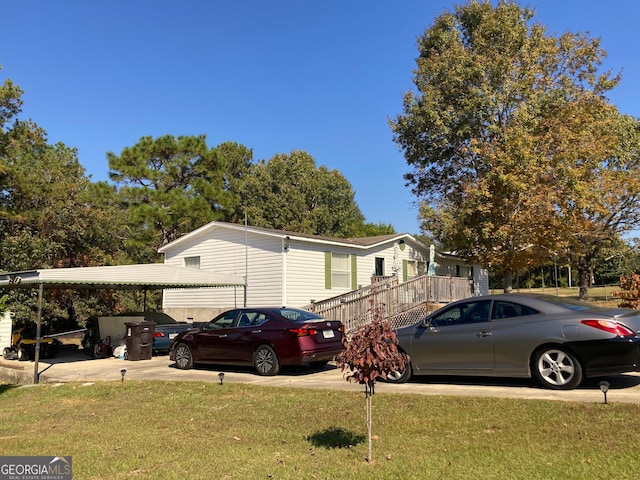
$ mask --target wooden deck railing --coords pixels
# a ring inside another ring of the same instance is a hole
[[[305,309],[318,313],[326,318],[342,320],[347,332],[369,322],[377,315],[387,319],[394,328],[414,323],[431,311],[447,303],[472,296],[472,288],[470,279],[458,277],[421,276],[403,283],[398,283],[398,278],[394,276],[385,278],[378,282],[340,296],[334,297],[305,306]]]

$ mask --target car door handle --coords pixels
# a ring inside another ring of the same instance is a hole
[[[254,334],[258,334],[262,332],[261,329],[255,329],[257,330],[253,330],[249,333]]]
[[[493,335],[491,334],[493,333],[489,332],[482,331],[477,334],[478,337],[487,337]]]
[[[221,335],[216,335],[216,337],[220,338],[224,338],[228,336],[227,334],[219,334]]]

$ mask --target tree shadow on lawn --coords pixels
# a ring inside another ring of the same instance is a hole
[[[327,371],[333,371],[337,369],[336,364],[330,363],[322,366],[300,365],[282,365],[278,376],[302,376]],[[193,370],[210,371],[217,371],[254,374],[259,377],[259,375],[253,366],[224,365],[208,364],[203,364],[199,363],[194,365]],[[171,363],[168,367],[177,369],[176,363]]]
[[[329,449],[340,448],[351,448],[359,444],[364,443],[365,439],[365,435],[356,434],[340,428],[330,428],[313,434],[304,438],[308,441],[315,447],[321,447]]]

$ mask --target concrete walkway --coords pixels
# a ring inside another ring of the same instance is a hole
[[[279,375],[272,377],[260,377],[250,368],[222,366],[213,367],[203,366],[185,371],[175,368],[167,356],[154,356],[151,360],[130,361],[114,358],[93,359],[78,351],[64,352],[57,357],[39,362],[39,383],[95,382],[122,380],[121,370],[126,370],[125,380],[203,381],[220,382],[219,373],[224,372],[224,382],[253,384],[257,385],[325,389],[336,389],[363,392],[363,386],[345,381],[343,372],[331,364],[320,370],[303,367],[283,368]],[[569,391],[555,391],[541,388],[533,379],[504,379],[461,377],[430,377],[414,379],[408,383],[398,385],[388,384],[382,381],[376,383],[376,393],[408,393],[430,395],[444,395],[538,399],[600,403],[605,399],[599,388],[600,380],[606,380],[611,384],[607,397],[609,402],[640,403],[640,374],[628,374],[588,380],[579,388]],[[0,359],[0,380],[11,383],[33,384],[35,362]]]

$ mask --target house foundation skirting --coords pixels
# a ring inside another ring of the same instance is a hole
[[[203,323],[208,322],[220,313],[221,313],[234,307],[222,307],[220,308],[164,308],[163,312],[170,316],[179,322],[196,323]]]

